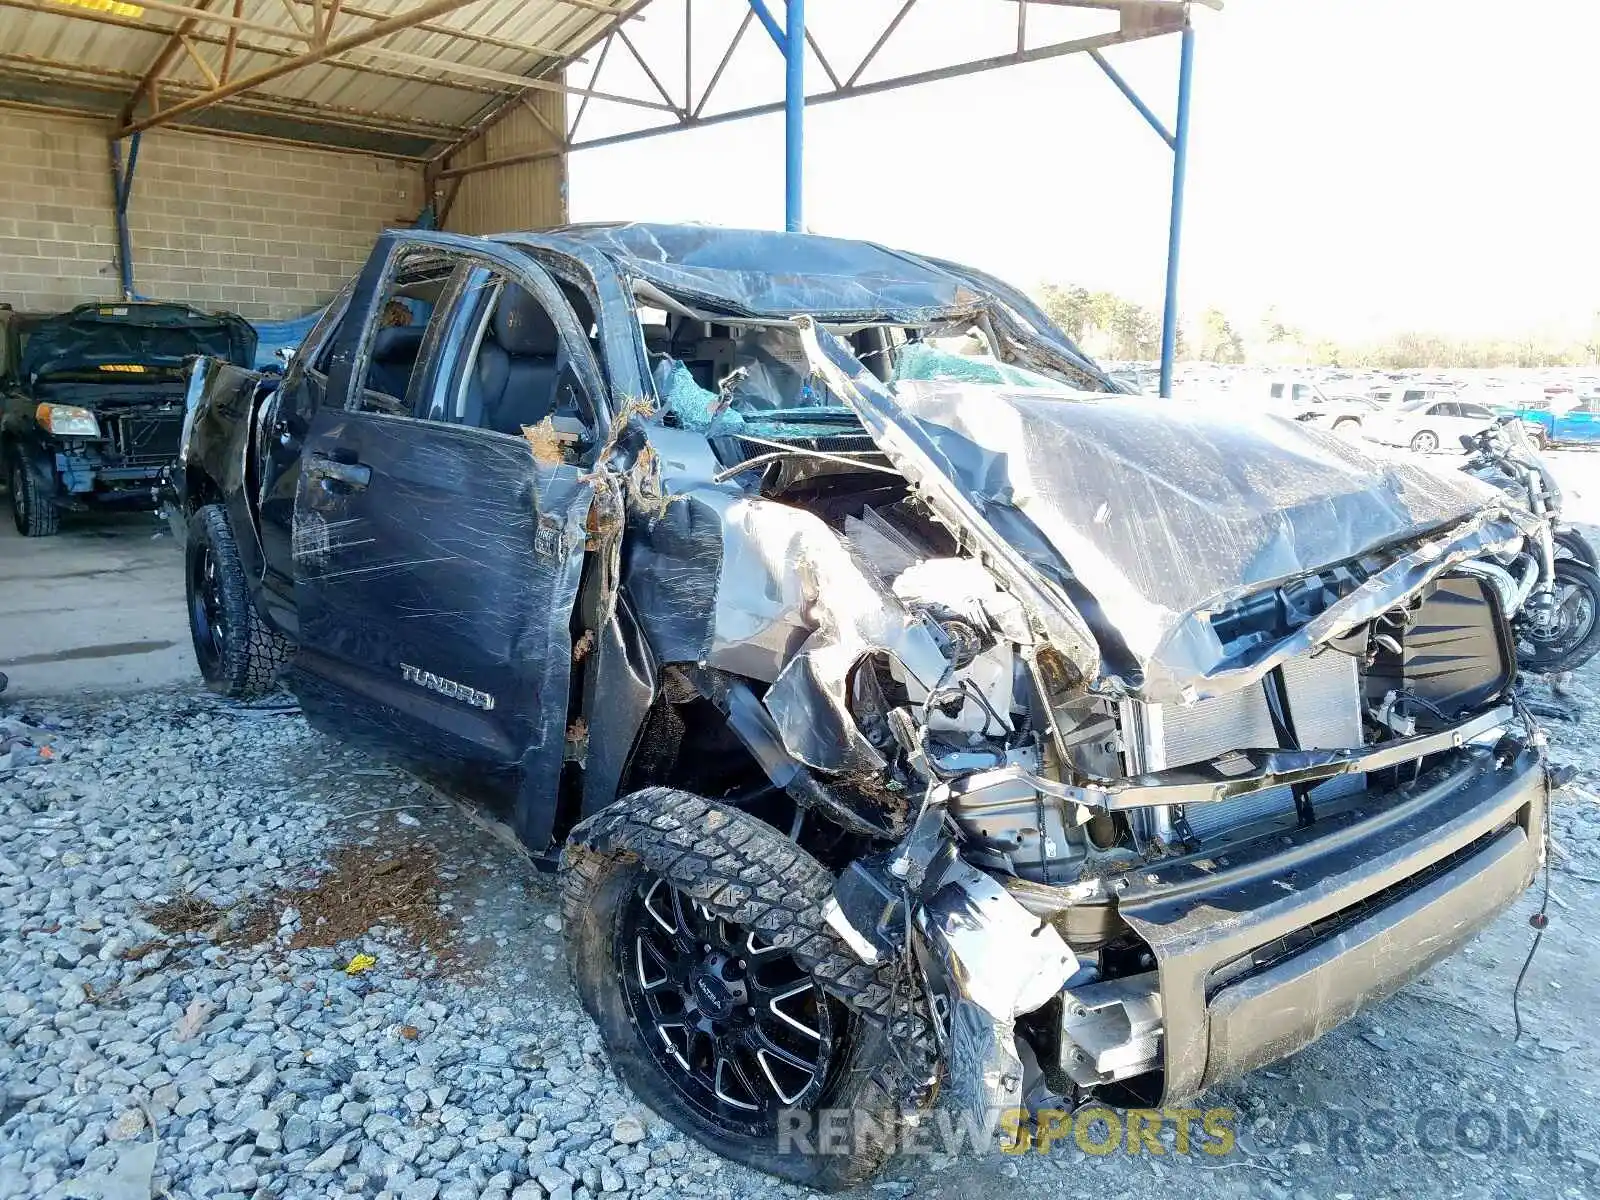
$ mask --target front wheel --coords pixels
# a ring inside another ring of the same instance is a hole
[[[201,675],[209,686],[229,697],[244,698],[265,694],[274,688],[278,674],[294,652],[293,643],[265,623],[254,608],[227,513],[221,505],[206,505],[197,510],[188,522],[185,567],[186,598],[194,650]]]
[[[1573,529],[1559,529],[1553,533],[1554,553],[1556,558],[1576,560],[1591,568],[1600,569],[1600,561],[1593,546],[1581,533]]]
[[[40,485],[34,473],[26,466],[19,453],[13,460],[9,478],[10,500],[15,527],[20,535],[26,537],[52,536],[59,531],[60,513]]]
[[[723,1157],[822,1191],[851,1187],[877,1174],[894,1148],[904,1101],[931,1060],[923,1057],[926,1026],[910,1023],[904,994],[898,1007],[890,969],[862,965],[821,917],[835,881],[825,867],[777,830],[749,815],[673,789],[649,788],[620,800],[577,826],[562,854],[563,917],[570,969],[580,1001],[599,1027],[614,1069],[644,1102]],[[845,1115],[843,1128],[828,1130],[824,1112]]]
[[[1536,620],[1530,609],[1539,599],[1530,600],[1517,623],[1517,659],[1520,669],[1538,673],[1557,673],[1575,669],[1600,652],[1600,576],[1595,569],[1576,560],[1562,558],[1554,563],[1554,590],[1550,610],[1543,621]]]
[[[1352,434],[1361,431],[1361,422],[1359,418],[1347,417],[1336,420],[1331,428],[1337,433]]]
[[[1412,451],[1420,453],[1431,453],[1437,450],[1440,444],[1438,435],[1430,430],[1423,430],[1416,433],[1410,441],[1409,446]]]

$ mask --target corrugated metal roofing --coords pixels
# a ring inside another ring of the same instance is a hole
[[[454,140],[517,89],[514,79],[553,76],[625,16],[643,6],[635,0],[476,0],[447,13],[282,76],[178,119],[173,123],[363,149],[388,148],[400,157],[424,157]],[[392,17],[423,8],[422,0],[89,0],[0,0],[0,100],[106,114],[119,113],[147,73],[166,55],[170,59],[156,87],[163,107],[281,64],[319,46],[319,31],[327,21],[326,39],[335,42]],[[141,100],[136,118],[154,112],[148,97]]]

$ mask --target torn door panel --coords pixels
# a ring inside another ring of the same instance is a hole
[[[703,437],[663,429],[650,432],[662,464],[662,486],[673,501],[656,521],[636,533],[627,556],[627,581],[635,596],[645,598],[640,617],[662,661],[690,661],[772,685],[764,698],[790,753],[810,767],[829,772],[878,772],[884,763],[850,716],[846,696],[852,671],[863,656],[887,652],[925,692],[935,688],[948,665],[934,637],[817,516],[802,509],[749,496],[735,485],[706,483],[712,472]]]

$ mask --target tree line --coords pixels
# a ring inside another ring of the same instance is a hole
[[[1285,321],[1274,308],[1252,323],[1235,321],[1220,309],[1211,306],[1197,318],[1180,315],[1176,357],[1185,361],[1383,368],[1502,367],[1586,366],[1600,364],[1600,310],[1593,315],[1588,335],[1580,338],[1538,337],[1460,338],[1426,331],[1403,331],[1368,341],[1347,341],[1320,336]],[[1113,361],[1152,361],[1160,357],[1161,313],[1108,291],[1094,291],[1080,286],[1044,284],[1037,296],[1046,313],[1090,356]]]

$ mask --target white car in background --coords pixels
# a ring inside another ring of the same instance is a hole
[[[1454,451],[1458,448],[1461,435],[1474,435],[1496,424],[1497,414],[1486,405],[1456,398],[1450,393],[1439,391],[1434,397],[1424,396],[1374,413],[1363,421],[1362,434],[1366,439],[1390,445],[1403,446],[1420,453],[1429,453],[1444,448]]]

